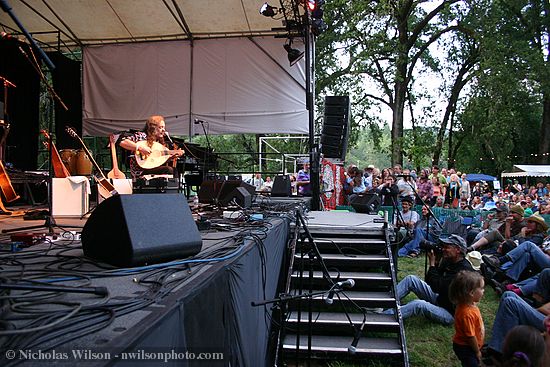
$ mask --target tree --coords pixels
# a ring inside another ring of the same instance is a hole
[[[377,121],[375,117],[369,116],[367,111],[372,111],[373,106],[390,108],[392,112],[392,164],[403,162],[403,132],[404,112],[408,89],[419,64],[430,57],[429,48],[445,34],[459,30],[458,20],[465,7],[452,6],[457,3],[465,4],[459,0],[445,0],[438,2],[422,0],[404,0],[352,1],[336,0],[327,3],[326,9],[332,22],[329,30],[319,38],[317,46],[317,94],[324,92],[346,92],[354,96],[355,107],[359,110],[354,113],[358,120],[354,126],[364,123],[371,124]],[[450,13],[455,17],[442,16]],[[449,19],[454,19],[452,23],[445,22]]]

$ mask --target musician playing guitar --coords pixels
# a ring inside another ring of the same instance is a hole
[[[144,175],[155,174],[166,174],[175,175],[174,168],[171,163],[174,157],[183,156],[183,150],[169,150],[174,148],[173,143],[169,140],[163,116],[153,115],[147,121],[143,130],[130,135],[122,137],[119,144],[119,146],[134,153],[130,157],[130,170],[133,178],[137,178]]]

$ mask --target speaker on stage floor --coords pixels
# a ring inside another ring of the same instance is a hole
[[[325,96],[325,102],[324,121],[321,138],[321,152],[327,158],[338,158],[344,160],[346,155],[350,126],[349,127],[350,113],[350,101],[349,96]]]
[[[271,197],[287,197],[291,196],[292,192],[292,188],[290,179],[290,175],[278,175],[275,176],[271,192]]]
[[[366,193],[362,194],[359,194],[353,198],[350,202],[350,204],[354,209],[357,213],[361,213],[372,214],[377,213],[381,204],[381,200],[378,194],[374,193]]]
[[[221,189],[224,182],[223,180],[215,179],[209,179],[202,182],[198,193],[199,203],[210,204],[215,203],[219,195]]]
[[[81,238],[84,255],[93,259],[116,266],[127,267],[164,262],[196,255],[202,249],[202,239],[193,218],[187,201],[182,194],[135,194],[131,195],[117,195],[107,199],[97,206],[88,219],[83,229]]]

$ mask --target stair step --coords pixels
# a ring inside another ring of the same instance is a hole
[[[353,330],[348,319],[344,313],[326,312],[314,313],[314,326],[315,330],[323,329],[326,330],[340,331],[342,334],[349,333],[353,334]],[[399,324],[394,315],[377,314],[373,313],[367,313],[363,330],[364,332],[375,331],[387,332],[388,331],[399,331]],[[363,314],[357,313],[352,313],[348,315],[355,326],[359,327],[363,322]],[[287,324],[291,325],[298,323],[298,311],[293,311],[288,314]],[[303,330],[307,330],[308,315],[307,312],[302,312],[300,322],[304,323]],[[295,329],[297,325],[289,326]]]
[[[391,285],[392,279],[389,274],[382,272],[344,272],[328,271],[334,282],[350,279],[354,279],[356,288],[373,288],[378,289],[384,287],[388,287]],[[312,281],[314,285],[317,285],[323,288],[324,287],[329,286],[329,282],[323,277],[323,272],[318,270],[313,272],[313,277]],[[300,271],[296,271],[291,275],[292,279],[292,284],[299,284],[300,278]],[[304,270],[303,277],[303,284],[309,284],[309,272]]]
[[[368,245],[372,245],[385,246],[385,240],[380,238],[356,238],[358,237],[353,238],[333,237],[327,237],[321,236],[319,237],[314,237],[315,242],[320,243],[348,244]]]
[[[396,298],[389,292],[375,292],[353,291],[345,289],[344,291],[336,293],[333,298],[335,305],[338,301],[340,297],[340,302],[348,302],[352,301],[363,307],[388,308],[396,307]],[[324,304],[327,297],[328,289],[327,293],[318,295],[312,298],[315,304],[321,302]],[[298,290],[291,290],[291,294],[294,295],[298,294]],[[320,290],[314,290],[311,292],[320,292]],[[305,298],[303,302],[308,302]],[[293,301],[292,303],[297,303],[297,301]]]
[[[392,279],[390,275],[386,273],[374,272],[343,272],[329,271],[330,276],[335,282],[349,279],[353,279],[357,283],[358,281],[365,280],[384,282],[391,282]],[[324,279],[322,271],[313,271],[313,279]],[[297,278],[300,276],[300,272],[296,270],[292,275],[293,278]],[[310,273],[305,270],[303,276],[307,279]]]
[[[330,267],[344,268],[348,270],[352,270],[365,269],[372,266],[385,266],[389,265],[389,259],[387,256],[380,254],[355,254],[345,255],[338,253],[330,254],[332,253],[321,253],[321,256],[326,265]],[[301,254],[295,254],[295,259],[294,257],[295,264],[300,264],[301,260]],[[306,264],[310,261],[306,253],[304,260]],[[314,259],[314,265],[317,266],[316,261]]]
[[[360,338],[357,347],[356,352],[353,356],[347,352],[354,338],[347,336],[328,336],[312,335],[312,350],[314,357],[318,358],[327,357],[332,354],[334,359],[337,355],[346,354],[349,356],[358,357],[372,355],[401,356],[403,352],[402,347],[398,338]],[[289,334],[284,337],[283,346],[284,351],[289,354],[296,350],[296,335]],[[307,335],[301,335],[299,348],[300,352],[307,352],[308,348],[308,340]]]

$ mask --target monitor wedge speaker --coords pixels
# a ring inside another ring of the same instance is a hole
[[[198,254],[202,247],[202,239],[193,218],[187,201],[183,194],[134,194],[112,196],[99,204],[91,214],[83,229],[81,238],[84,255],[98,261],[121,267],[131,267],[146,264],[160,263],[177,259],[181,259]]]

